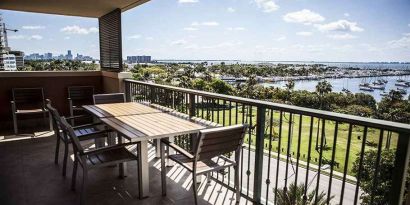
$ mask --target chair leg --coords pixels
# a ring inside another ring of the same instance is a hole
[[[63,167],[63,175],[65,178],[66,174],[66,170],[67,166],[68,156],[69,147],[67,142],[64,142],[64,152]]]
[[[59,151],[60,143],[60,135],[57,133],[55,133],[57,141],[56,142],[55,158],[55,164],[58,164]]]
[[[14,132],[16,136],[18,134],[18,130],[17,117],[15,113],[13,113],[13,118]]]
[[[81,200],[81,204],[84,205],[86,201],[87,184],[88,172],[86,167],[84,165],[83,170],[83,180],[82,185]]]
[[[74,161],[72,173],[72,177],[71,188],[73,191],[75,190],[76,182],[77,173],[78,163],[77,159],[75,157]]]
[[[234,167],[235,171],[235,177],[234,181],[235,185],[233,186],[235,186],[236,198],[236,204],[239,204],[240,202],[240,189],[239,185],[240,187],[239,183],[240,185],[239,180],[239,166],[237,165]]]
[[[193,180],[193,189],[195,204],[195,205],[199,204],[197,202],[197,183],[196,176],[196,172],[194,171],[192,176]]]

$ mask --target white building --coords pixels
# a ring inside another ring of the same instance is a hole
[[[3,54],[3,60],[4,66],[4,70],[9,71],[17,71],[16,58],[14,54]]]

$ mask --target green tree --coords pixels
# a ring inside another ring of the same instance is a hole
[[[209,85],[213,92],[219,93],[221,94],[225,94],[229,95],[229,94],[233,93],[233,87],[224,81],[220,79],[213,79]]]
[[[365,151],[363,156],[362,167],[360,171],[360,153],[357,154],[357,158],[353,164],[352,171],[355,175],[357,179],[360,174],[360,187],[363,192],[360,197],[361,201],[361,204],[367,205],[383,205],[389,204],[388,200],[389,200],[390,191],[392,187],[392,181],[394,173],[395,149],[385,149],[381,152],[381,156],[379,164],[379,171],[377,176],[374,176],[375,169],[375,165],[377,158],[377,150],[372,150]],[[410,169],[408,169],[406,188],[408,190],[410,179]],[[377,178],[378,182],[374,188],[376,189],[373,192],[373,181]],[[371,203],[371,195],[373,195],[374,199],[372,204]]]

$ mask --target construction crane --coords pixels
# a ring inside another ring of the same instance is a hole
[[[8,46],[7,30],[8,31],[16,32],[19,30],[15,29],[11,29],[7,28],[0,14],[0,70],[4,69],[3,55],[8,53],[10,49]],[[3,44],[4,42],[4,46]]]

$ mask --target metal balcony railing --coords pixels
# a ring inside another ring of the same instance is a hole
[[[131,80],[125,80],[126,96],[128,101],[146,101],[162,105],[196,117],[212,121],[224,126],[247,122],[251,128],[245,139],[241,168],[241,195],[257,204],[278,204],[283,193],[296,195],[306,201],[316,204],[323,201],[327,204],[359,204],[363,202],[370,204],[378,204],[383,197],[390,204],[403,204],[410,150],[410,125],[319,110],[213,93]],[[232,188],[233,170],[226,170],[222,173],[213,173],[213,178],[228,188]],[[191,142],[189,136],[178,136],[175,141],[189,150]],[[384,162],[382,156],[386,150],[394,153],[394,162]],[[385,163],[392,163],[391,180],[380,176],[386,174]],[[388,196],[379,196],[381,185],[390,187]],[[299,184],[301,189],[289,189],[291,184]],[[366,155],[369,150],[375,154]]]

